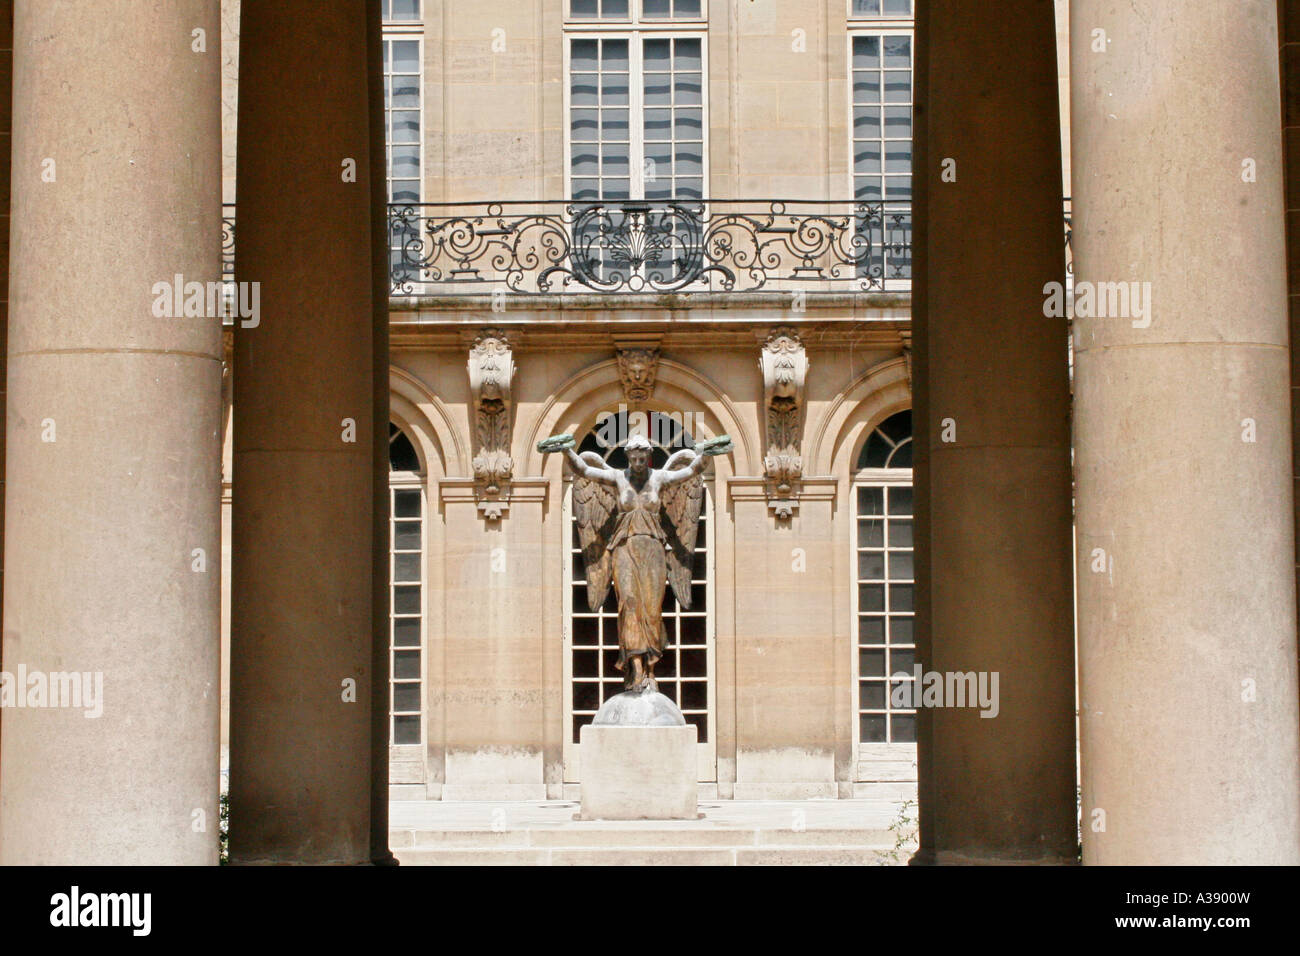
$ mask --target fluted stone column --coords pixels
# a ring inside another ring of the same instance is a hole
[[[1296,623],[1281,142],[1279,120],[1276,0],[1156,0],[1140,5],[1074,0],[1072,14],[1074,237],[1077,288],[1085,283],[1138,283],[1148,305],[1142,312],[1075,319],[1079,614],[1084,862],[1100,864],[1295,864],[1300,861],[1300,746],[1297,739]]]
[[[945,698],[945,706],[922,709],[919,735],[921,849],[917,862],[1070,862],[1076,858],[1068,364],[1066,319],[1043,316],[1043,286],[1064,279],[1059,117],[1053,0],[1014,0],[1000,5],[998,17],[964,0],[929,0],[918,19],[918,132],[924,164],[917,169],[919,191],[914,356],[918,434],[926,446],[918,461],[922,513],[918,522],[920,656],[927,672],[982,675],[988,692],[997,675],[996,711]]]
[[[375,430],[370,97],[368,20],[377,14],[366,0],[278,0],[242,8],[236,279],[260,284],[261,323],[236,330],[234,357],[231,704],[231,862],[363,863],[371,859],[372,706],[387,689],[375,678],[372,574]]]
[[[12,232],[9,334],[3,664],[7,672],[87,674],[77,690],[102,688],[101,699],[63,707],[5,707],[0,785],[0,864],[211,864],[217,858],[220,530],[220,318],[185,314],[159,299],[154,285],[219,280],[220,164],[219,3],[215,0],[116,0],[76,5],[18,0],[14,21]]]

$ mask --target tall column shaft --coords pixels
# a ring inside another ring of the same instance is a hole
[[[1085,864],[1163,864],[1300,863],[1300,745],[1297,732],[1296,622],[1287,328],[1276,0],[1157,0],[1139,5],[1073,0],[1071,53],[1073,134],[1080,690]],[[1137,283],[1144,307],[1116,308],[1084,316],[1079,291],[1093,283]]]
[[[372,694],[387,693],[374,679],[372,565],[375,497],[371,152],[368,34],[367,0],[279,0],[245,5],[241,17],[241,75],[238,131],[236,280],[260,283],[260,324],[236,329],[234,356],[231,695],[231,862],[362,863],[371,859]]]
[[[920,735],[922,858],[940,862],[1067,862],[1076,859],[1074,712],[1068,371],[1066,319],[1043,317],[1043,286],[1064,279],[1059,112],[1053,0],[1011,0],[991,20],[982,7],[959,0],[930,0],[920,19],[923,165],[918,168],[924,220],[916,308],[917,419],[927,447],[921,464],[923,517],[918,551],[922,560],[921,652],[926,671],[944,676],[942,707],[925,707]],[[992,706],[960,700],[948,675],[973,674]],[[1015,51],[1016,69],[1005,68],[1006,51]]]
[[[220,164],[220,41],[218,0],[118,0],[76,5],[18,0],[14,21],[13,155],[3,662],[28,706],[5,705],[0,803],[0,864],[215,864],[218,824],[221,323],[216,315],[186,317],[176,302],[160,302],[156,285],[219,280]]]

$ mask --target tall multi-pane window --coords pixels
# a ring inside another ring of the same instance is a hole
[[[663,621],[667,638],[663,658],[654,665],[659,691],[678,704],[687,722],[696,726],[700,744],[709,742],[708,596],[709,540],[709,497],[706,491],[702,504],[692,580],[692,608],[681,608],[670,586],[665,589]],[[588,605],[584,563],[576,519],[570,507],[571,675],[571,729],[573,743],[578,743],[580,728],[591,721],[602,703],[624,690],[624,675],[614,667],[618,657],[618,605],[613,586],[602,607],[592,612]],[[670,455],[694,442],[676,418],[651,412],[646,433],[653,446],[651,466],[662,468]],[[580,444],[579,452],[595,452],[613,468],[626,469],[625,439],[602,444],[603,429],[595,430]],[[630,436],[627,412],[618,415],[616,436]]]
[[[859,232],[870,241],[872,254],[859,271],[861,275],[884,279],[910,278],[910,206],[912,198],[913,101],[914,42],[911,21],[911,0],[851,0],[852,140],[853,193],[857,202],[869,204],[859,223]]]
[[[915,708],[897,706],[898,702],[912,703],[912,694],[893,695],[901,683],[913,682],[916,653],[913,628],[914,608],[912,449],[911,411],[903,411],[883,421],[868,437],[858,458],[854,492],[856,516],[854,541],[856,578],[858,739],[860,743],[914,743],[916,738]]]
[[[383,0],[383,58],[388,199],[393,203],[420,203],[422,194],[422,142],[422,49],[421,0]],[[414,236],[390,235],[390,256],[395,271],[401,261],[401,245]]]
[[[705,164],[705,39],[702,4],[695,0],[570,0],[568,25],[570,197],[577,201],[698,199],[704,196]]]
[[[422,740],[423,630],[423,607],[424,497],[418,457],[408,436],[395,425],[390,425],[390,596],[391,600],[390,667],[390,742],[395,745],[419,744]]]

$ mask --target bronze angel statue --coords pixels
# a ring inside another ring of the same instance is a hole
[[[627,470],[611,469],[594,451],[576,455],[571,435],[557,435],[538,444],[539,452],[563,451],[575,474],[573,502],[586,574],[589,608],[595,612],[604,604],[612,581],[618,601],[618,669],[623,672],[626,691],[657,690],[653,668],[664,652],[666,633],[661,615],[666,581],[683,609],[692,607],[691,582],[703,492],[702,474],[709,458],[732,450],[730,438],[724,435],[674,453],[660,470],[649,466],[653,448],[647,438],[636,434],[626,442]]]

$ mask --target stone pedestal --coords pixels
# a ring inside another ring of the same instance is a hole
[[[695,726],[588,726],[581,727],[581,819],[590,820],[697,819],[697,734]]]

